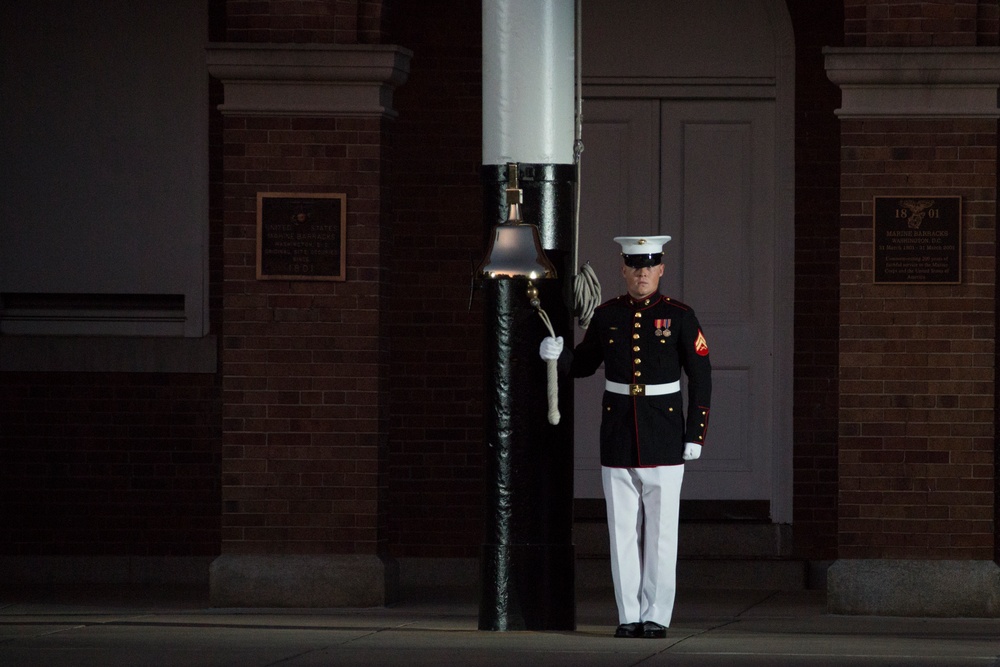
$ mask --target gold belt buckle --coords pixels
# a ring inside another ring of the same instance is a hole
[[[632,396],[641,396],[645,395],[645,384],[629,384],[629,394]]]

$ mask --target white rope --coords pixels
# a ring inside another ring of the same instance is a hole
[[[574,280],[574,295],[579,325],[583,330],[588,327],[595,308],[601,303],[601,288],[598,278],[588,261],[580,270]]]
[[[549,423],[553,425],[558,425],[561,417],[558,406],[558,387],[557,360],[546,360],[547,370],[547,385],[548,419]],[[547,314],[542,308],[536,307],[539,315],[548,329],[552,338],[556,336],[550,320]]]

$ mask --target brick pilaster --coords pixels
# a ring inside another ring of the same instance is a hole
[[[384,193],[392,88],[405,79],[408,51],[394,47],[289,46],[234,44],[210,48],[210,69],[225,86],[224,172],[225,226],[222,366],[223,375],[222,556],[212,565],[211,590],[215,604],[258,606],[359,606],[384,604],[393,597],[394,566],[387,555],[388,342],[385,314],[389,276],[383,258],[389,247]],[[346,195],[346,280],[257,279],[257,194],[262,193],[338,193]]]
[[[1000,585],[994,562],[994,448],[996,273],[997,115],[996,92],[1000,78],[1000,55],[992,49],[828,49],[826,70],[843,91],[841,117],[840,368],[839,504],[838,560],[829,572],[829,605],[834,612],[912,615],[992,615],[1000,612],[990,600]],[[960,284],[874,283],[873,197],[962,197]],[[923,594],[911,595],[917,581]]]

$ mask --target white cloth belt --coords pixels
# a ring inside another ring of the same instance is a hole
[[[630,396],[655,395],[663,395],[675,393],[680,391],[680,382],[678,381],[662,384],[629,384],[610,381],[606,379],[606,391],[613,393]]]

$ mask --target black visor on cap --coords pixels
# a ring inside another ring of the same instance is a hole
[[[656,253],[652,254],[637,254],[623,255],[623,260],[626,266],[637,269],[641,268],[657,266],[662,262],[662,253]]]

